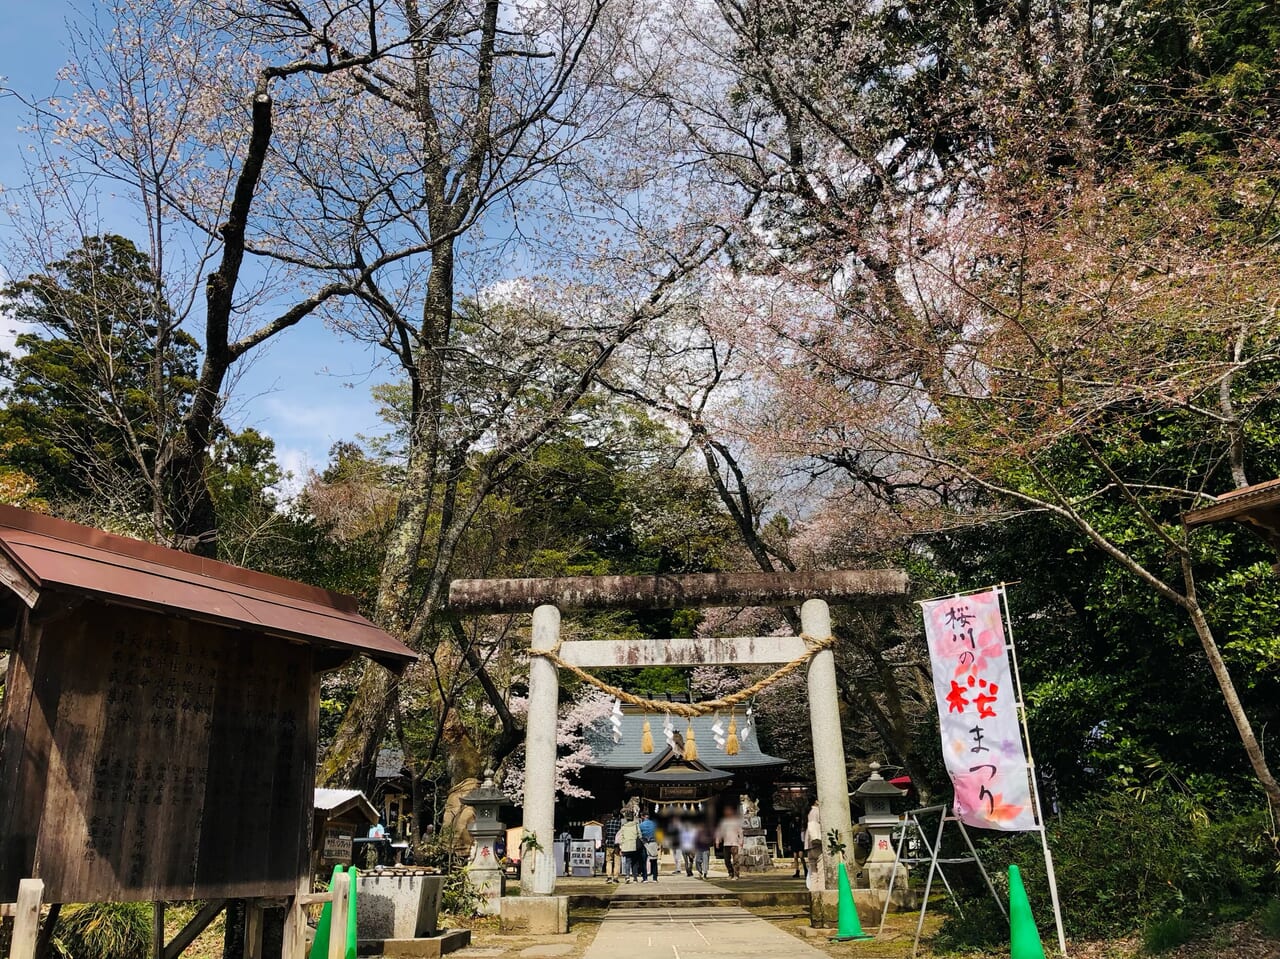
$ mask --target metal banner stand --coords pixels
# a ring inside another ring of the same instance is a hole
[[[942,865],[976,864],[995,902],[1007,919],[1006,908],[996,891],[962,821],[953,815],[948,803],[920,808],[907,813],[903,819],[903,827],[899,837],[877,938],[883,933],[899,866],[913,865],[928,862],[929,866],[911,953],[912,959],[916,956],[926,914],[935,871],[941,879],[958,911],[963,916],[959,901],[944,872]],[[941,847],[945,826],[949,821],[956,824],[969,850],[969,856],[941,858]],[[903,857],[908,832],[914,828],[928,853],[927,857]],[[940,817],[935,840],[931,846],[919,816],[938,813]]]
[[[1064,959],[1068,956],[1053,859],[1047,839],[1047,829],[1039,792],[1035,763],[1032,752],[1024,700],[1005,583],[1001,583],[997,588],[1003,608],[1003,621],[1011,665],[1027,763],[1030,788],[1041,839],[1059,947]]]

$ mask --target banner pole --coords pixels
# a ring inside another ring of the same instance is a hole
[[[989,586],[986,586],[960,591],[923,599],[915,600],[915,605],[922,606],[926,604],[940,600],[949,599],[956,599],[981,593],[989,592],[994,588]],[[999,586],[1016,585],[1022,582],[1021,580],[1013,580],[1015,581],[1002,582]]]
[[[1067,950],[1053,859],[1047,837],[1047,828],[1040,797],[1035,763],[1032,751],[1025,702],[1022,688],[1006,588],[1007,583],[1001,583],[997,588],[1003,606],[1005,634],[1007,638],[1019,714],[1022,729],[1030,779],[1031,792],[1039,827],[1058,941],[1062,956],[1066,959]]]

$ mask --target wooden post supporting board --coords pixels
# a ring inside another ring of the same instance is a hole
[[[263,933],[264,911],[260,900],[247,900],[245,910],[244,949],[244,959],[263,959]]]
[[[153,929],[152,952],[153,959],[163,959],[164,955],[165,935],[165,902],[156,900],[153,904]]]
[[[15,910],[10,959],[35,959],[40,923],[40,914],[44,890],[44,882],[39,879],[22,879],[19,884],[16,910]]]
[[[282,959],[306,959],[307,947],[306,935],[307,927],[307,919],[306,908],[303,897],[310,893],[310,882],[300,881],[296,895],[289,900],[286,906],[285,925],[283,932]]]
[[[331,913],[328,959],[345,959],[346,953],[348,922],[348,914],[350,902],[351,877],[349,872],[342,872],[335,877]]]
[[[163,959],[176,959],[212,922],[226,906],[226,900],[220,899],[208,900],[197,914],[187,923],[163,949]]]

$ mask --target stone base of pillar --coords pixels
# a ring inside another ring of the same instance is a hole
[[[532,935],[552,935],[568,933],[569,900],[567,896],[540,896],[522,897],[503,897],[500,901],[500,926],[503,934],[522,933]]]
[[[838,893],[833,891],[812,892],[810,900],[810,927],[823,929],[838,928]],[[885,898],[884,891],[864,888],[852,889],[855,904],[859,910],[860,918],[864,931],[874,934],[884,907]],[[920,907],[919,898],[913,891],[895,889],[891,901],[890,912],[914,911]]]

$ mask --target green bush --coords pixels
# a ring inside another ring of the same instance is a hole
[[[1172,918],[1185,917],[1197,923],[1246,918],[1276,885],[1275,865],[1262,814],[1236,814],[1214,821],[1181,795],[1148,793],[1140,798],[1127,794],[1110,795],[1079,803],[1048,825],[1067,934],[1077,938],[1096,938],[1133,933]],[[980,839],[979,851],[1002,897],[1008,894],[1004,874],[1009,863],[1019,864],[1043,936],[1052,936],[1052,915],[1039,837],[1032,833]],[[989,944],[980,920],[952,916],[945,922],[938,941],[952,948]],[[990,899],[971,867],[962,879],[968,895],[975,900]],[[961,869],[948,872],[954,884]]]
[[[1195,928],[1190,920],[1181,916],[1173,916],[1162,919],[1152,920],[1145,925],[1143,932],[1143,942],[1147,952],[1156,953],[1167,951],[1188,942],[1193,936]]]
[[[466,871],[460,868],[446,876],[441,898],[441,912],[458,917],[467,918],[478,916],[484,903],[484,899],[470,879]]]
[[[150,953],[152,933],[152,907],[145,903],[99,903],[72,905],[62,910],[55,932],[53,944],[59,955],[67,959],[146,959]]]
[[[1008,951],[1010,940],[1010,929],[1008,920],[1002,913],[985,889],[983,895],[965,896],[962,901],[963,914],[955,910],[954,904],[948,899],[947,906],[951,911],[933,941],[932,946],[936,952],[965,951],[976,949],[995,952]]]
[[[1258,923],[1262,931],[1268,936],[1275,939],[1280,939],[1280,900],[1272,899],[1263,908],[1259,914]]]

